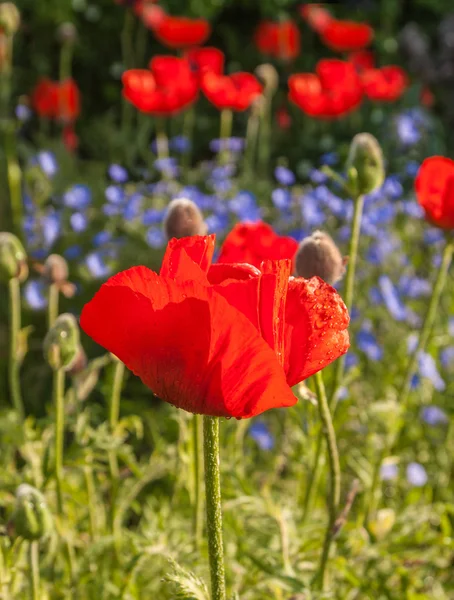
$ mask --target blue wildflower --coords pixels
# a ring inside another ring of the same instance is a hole
[[[26,122],[27,121],[31,118],[32,114],[31,110],[27,105],[19,103],[16,107],[15,110],[15,114],[18,120],[22,122]]]
[[[25,299],[29,307],[35,310],[40,310],[44,309],[47,305],[47,299],[45,295],[45,286],[43,281],[39,280],[29,280],[24,286],[23,290]]]
[[[70,223],[73,230],[77,233],[83,232],[87,229],[88,225],[88,219],[86,215],[82,213],[76,212],[71,215],[70,219]]]
[[[48,248],[51,247],[58,238],[61,230],[61,219],[59,213],[52,212],[42,217],[41,220],[42,231],[45,243]]]
[[[114,163],[108,167],[108,174],[111,179],[117,183],[124,183],[128,181],[128,173],[125,168],[118,164]]]
[[[440,361],[442,365],[445,369],[450,367],[454,365],[454,346],[450,346],[448,347],[443,349],[440,354]]]
[[[392,317],[399,321],[404,320],[407,316],[407,311],[399,296],[397,291],[389,277],[385,275],[381,275],[379,278],[379,287],[385,304]]]
[[[176,159],[173,157],[164,158],[158,159],[154,161],[154,166],[160,173],[164,174],[169,177],[176,177],[178,173],[178,167]]]
[[[125,195],[124,191],[120,186],[116,185],[109,185],[105,191],[105,199],[112,204],[118,205],[122,203],[125,199]]]
[[[411,161],[411,160],[406,163],[405,170],[407,175],[412,178],[416,177],[420,167],[420,163],[416,161]]]
[[[64,257],[70,260],[74,260],[80,258],[82,255],[82,247],[78,245],[74,245],[67,247],[63,252]]]
[[[382,481],[390,481],[395,480],[398,476],[398,464],[391,462],[383,462],[380,469],[380,477]]]
[[[408,464],[406,471],[407,479],[410,484],[416,487],[422,487],[428,482],[428,477],[425,468],[420,464],[416,462],[412,462]]]
[[[284,166],[279,166],[275,168],[274,175],[279,184],[287,186],[290,186],[294,184],[296,180],[294,173],[291,170]]]
[[[336,165],[339,161],[339,156],[337,152],[331,151],[333,152],[328,152],[323,154],[320,158],[320,164],[325,165],[332,166]]]
[[[86,256],[86,264],[91,274],[95,278],[107,278],[111,272],[111,268],[105,264],[103,257],[99,252],[92,252]]]
[[[80,184],[76,184],[67,190],[63,195],[63,203],[66,207],[77,210],[83,210],[87,208],[90,204],[92,200],[92,196],[90,188],[88,186]]]
[[[157,227],[153,226],[148,229],[146,236],[146,241],[149,246],[156,249],[162,248],[166,243],[166,238],[163,231]]]
[[[424,422],[431,426],[435,426],[444,424],[448,423],[448,416],[440,407],[433,405],[430,406],[426,406],[421,409],[421,417]]]
[[[161,223],[163,219],[165,214],[165,210],[152,209],[148,209],[142,213],[142,223],[146,226],[155,225],[153,224]]]
[[[251,437],[257,444],[262,450],[269,451],[274,448],[274,438],[270,432],[266,424],[263,422],[255,420],[249,428],[248,432]]]
[[[349,351],[346,355],[345,362],[345,366],[346,370],[348,370],[352,368],[358,364],[358,358],[356,354],[355,354],[351,351]]]
[[[191,148],[191,144],[190,139],[182,135],[178,135],[171,138],[170,143],[170,148],[175,151],[182,154],[187,153]]]
[[[371,360],[376,361],[381,360],[383,356],[383,350],[378,343],[374,335],[370,332],[363,329],[358,332],[356,339],[358,348]]]
[[[271,197],[273,204],[278,210],[283,211],[288,210],[291,205],[291,195],[289,190],[281,188],[277,188],[272,191]]]
[[[418,360],[419,372],[420,376],[429,379],[437,391],[443,391],[446,387],[446,385],[439,373],[434,358],[429,354],[423,351],[421,351],[418,356]]]
[[[36,159],[39,165],[42,170],[47,176],[51,178],[57,173],[58,169],[58,164],[56,159],[55,154],[49,151],[42,151],[37,154]]]
[[[309,173],[309,178],[312,183],[317,184],[321,184],[325,183],[328,179],[328,177],[323,171],[316,169],[312,169]]]
[[[397,117],[396,122],[396,127],[397,135],[399,139],[402,144],[408,146],[415,145],[421,138],[421,133],[418,128],[414,118],[413,118],[408,114],[402,114]]]
[[[108,243],[112,240],[112,233],[109,231],[103,230],[105,231],[101,231],[94,236],[92,241],[94,246],[98,247]]]

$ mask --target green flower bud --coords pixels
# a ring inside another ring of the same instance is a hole
[[[17,278],[22,282],[27,278],[28,272],[27,257],[23,245],[17,237],[11,233],[7,232],[0,232],[0,281],[7,282],[13,278]]]
[[[360,133],[355,136],[352,141],[347,162],[347,171],[349,175],[349,179],[354,189],[352,191],[361,195],[370,193],[379,188],[383,183],[385,177],[384,160],[382,150],[378,142],[374,136],[368,133]]]
[[[24,181],[27,193],[29,194],[33,201],[37,206],[41,206],[50,198],[52,191],[52,184],[50,180],[40,167],[35,165],[27,168],[24,173]]]
[[[0,3],[0,29],[3,29],[7,35],[14,35],[18,31],[20,24],[20,13],[16,6],[11,2],[6,2],[4,3]]]
[[[331,237],[327,234],[321,231],[315,231],[312,235],[302,240],[298,248],[295,258],[295,270],[297,275],[308,279],[314,276],[318,276],[330,285],[332,285],[341,279],[345,272],[345,266],[347,259],[343,257]]]
[[[205,235],[207,232],[207,227],[202,213],[196,204],[191,200],[184,198],[180,198],[174,200],[169,203],[163,225],[164,231],[168,239],[175,238],[180,238],[197,235]]]
[[[52,327],[47,334],[44,340],[44,354],[51,368],[55,370],[62,369],[69,371],[74,367],[78,360],[80,347],[80,337],[78,324],[74,316],[68,313],[64,313],[59,316]]]
[[[53,519],[44,497],[37,489],[27,484],[21,484],[16,491],[16,505],[13,517],[13,522],[15,533],[25,539],[31,541],[40,539],[50,533],[53,525]]]
[[[67,281],[68,277],[68,266],[66,260],[62,256],[55,254],[51,254],[46,260],[44,264],[44,271],[43,273],[47,280],[52,283],[61,284]]]
[[[57,30],[57,39],[60,43],[65,44],[70,44],[68,45],[74,44],[77,40],[77,30],[74,24],[70,22],[65,22],[60,25]]]

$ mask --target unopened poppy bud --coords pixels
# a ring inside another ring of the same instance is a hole
[[[347,171],[352,182],[355,192],[361,195],[370,193],[379,188],[383,183],[385,177],[384,160],[382,150],[376,138],[372,135],[368,133],[360,133],[355,136],[352,141],[347,161]],[[355,174],[353,182],[351,173]]]
[[[44,354],[49,364],[53,370],[63,369],[70,372],[75,365],[79,356],[80,344],[80,337],[78,324],[74,316],[68,313],[64,313],[59,316],[52,327],[47,334],[44,340]]]
[[[164,231],[168,239],[175,238],[180,238],[198,235],[205,235],[207,232],[207,226],[204,220],[202,212],[193,201],[185,198],[181,198],[173,200],[169,203],[166,216],[164,220]]]
[[[0,232],[0,281],[8,282],[12,279],[17,278],[22,282],[27,278],[28,272],[27,257],[23,245],[17,237],[11,233],[7,232]]]
[[[69,22],[65,22],[60,25],[57,30],[57,38],[60,43],[65,44],[74,44],[77,39],[77,30],[74,24]]]
[[[66,260],[61,256],[57,254],[51,254],[46,260],[44,264],[44,270],[43,274],[49,282],[57,284],[62,284],[67,281],[68,277],[68,266]]]
[[[258,66],[255,70],[257,77],[263,82],[265,86],[265,90],[267,94],[274,94],[278,87],[279,83],[279,76],[277,71],[274,66],[268,63],[266,63]]]
[[[20,24],[20,13],[16,6],[11,2],[6,2],[4,3],[0,3],[0,29],[3,29],[7,35],[14,35],[18,31]]]
[[[315,231],[312,235],[302,240],[298,248],[295,258],[295,271],[298,276],[308,279],[314,276],[318,276],[330,285],[332,285],[341,279],[345,272],[345,267],[347,259],[343,257],[331,237],[327,234],[321,231]]]
[[[22,484],[17,488],[16,495],[16,505],[12,520],[15,534],[27,540],[34,541],[46,536],[52,530],[53,522],[52,516],[45,499],[42,493],[35,488],[27,484]]]

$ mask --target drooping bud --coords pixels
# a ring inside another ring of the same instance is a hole
[[[68,266],[66,260],[61,256],[57,254],[51,254],[46,260],[44,264],[44,270],[43,274],[49,282],[59,284],[66,282],[68,278]]]
[[[11,2],[7,2],[3,3],[0,3],[0,29],[3,29],[6,34],[10,36],[14,35],[18,31],[20,24],[20,13],[16,6]]]
[[[18,278],[20,282],[24,282],[28,275],[27,257],[23,245],[17,237],[11,233],[7,232],[0,232],[0,281],[7,282],[14,278]]]
[[[279,76],[277,70],[272,64],[266,63],[260,65],[255,69],[255,73],[260,80],[264,83],[265,89],[265,93],[268,95],[273,95],[276,91],[278,87],[279,83]]]
[[[295,271],[298,276],[308,279],[314,276],[318,276],[331,285],[342,279],[345,272],[345,266],[348,259],[342,256],[338,248],[335,243],[329,235],[321,231],[315,231],[312,235],[302,240],[298,248],[295,258]]]
[[[196,235],[205,235],[207,232],[207,227],[202,213],[196,204],[191,200],[184,198],[180,198],[174,200],[169,203],[163,225],[165,234],[168,239],[186,237]]]
[[[368,133],[361,133],[354,136],[351,144],[346,166],[350,184],[353,192],[362,195],[370,193],[378,189],[383,183],[385,177],[384,160],[382,150],[376,138],[372,135]]]
[[[65,22],[60,25],[57,30],[57,40],[62,44],[66,44],[70,45],[75,43],[77,40],[77,30],[74,24],[70,22]]]
[[[53,523],[52,515],[48,507],[45,499],[42,493],[35,488],[27,484],[22,484],[17,488],[16,495],[16,505],[12,520],[15,534],[29,541],[37,540],[49,534],[52,529]]]
[[[63,369],[69,372],[76,364],[79,356],[80,344],[80,337],[78,324],[74,316],[68,313],[60,314],[52,327],[48,332],[43,343],[45,357],[53,370]]]

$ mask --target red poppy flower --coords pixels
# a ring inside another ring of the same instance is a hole
[[[210,35],[211,29],[209,22],[203,19],[193,19],[185,17],[174,17],[166,14],[163,18],[158,19],[158,22],[153,25],[152,29],[157,39],[166,46],[172,49],[179,49],[202,45]]]
[[[34,89],[31,95],[31,99],[32,107],[39,116],[45,118],[53,118],[57,115],[58,92],[58,83],[46,78],[40,80]]]
[[[341,117],[358,108],[361,103],[363,94],[360,80],[353,65],[348,62],[335,59],[324,59],[318,63],[316,68],[317,74],[296,74],[290,77],[288,82],[289,88],[289,99],[310,116],[322,119],[331,119]]]
[[[348,56],[348,60],[355,68],[359,74],[365,70],[372,69],[375,67],[375,59],[373,53],[364,49],[359,51],[353,52]]]
[[[254,41],[259,51],[279,59],[287,60],[295,58],[299,55],[301,45],[300,32],[297,26],[292,20],[282,22],[262,21],[258,26],[254,35]]]
[[[240,72],[227,76],[218,75],[211,72],[205,74],[202,79],[201,88],[208,100],[216,106],[219,110],[228,109],[239,111],[243,111],[250,107],[255,98],[262,93],[263,87],[259,82],[252,74],[244,72]]]
[[[123,90],[124,97],[140,110],[150,114],[166,116],[172,115],[186,108],[196,100],[198,92],[197,80],[191,71],[188,61],[184,59],[170,56],[156,56],[150,62],[150,70],[142,69],[127,70],[122,76]]]
[[[259,268],[262,262],[267,260],[294,259],[299,244],[291,237],[280,236],[273,230],[271,226],[261,221],[255,223],[239,223],[234,226],[227,236],[221,248],[218,260],[219,263],[247,263]]]
[[[135,12],[139,17],[142,21],[145,26],[154,31],[167,16],[163,8],[157,5],[152,2],[138,2],[135,6]]]
[[[320,4],[308,4],[301,7],[301,13],[302,17],[306,20],[311,28],[319,33],[322,33],[333,19],[330,13]]]
[[[365,94],[372,100],[389,102],[393,102],[400,98],[408,86],[408,76],[402,68],[393,65],[389,65],[378,69],[371,69],[364,71],[361,75],[361,80]]]
[[[347,52],[363,49],[369,45],[373,39],[374,33],[373,29],[367,24],[354,22],[352,21],[331,19],[324,28],[321,33],[321,38],[324,44],[331,49],[336,51]]]
[[[57,117],[64,122],[74,122],[80,114],[80,93],[76,83],[73,79],[69,78],[62,82],[58,86],[57,113]]]
[[[64,144],[68,152],[73,152],[78,148],[79,142],[79,138],[75,132],[73,124],[69,124],[64,127],[62,134]]]
[[[418,201],[424,210],[428,220],[435,225],[444,229],[454,229],[454,161],[448,158],[438,156],[434,156],[424,160],[418,172],[415,182],[415,190]]]
[[[200,48],[192,48],[186,52],[186,57],[190,65],[192,70],[198,77],[200,81],[205,73],[214,73],[218,75],[222,75],[224,68],[225,57],[222,51],[213,47],[204,47]]]
[[[271,408],[291,406],[297,402],[289,387],[310,376],[347,351],[349,345],[347,328],[349,320],[345,306],[335,290],[318,278],[289,280],[290,261],[264,262],[261,272],[248,265],[210,265],[214,247],[214,236],[195,237],[170,240],[159,276],[145,267],[134,267],[109,279],[82,311],[81,326],[88,335],[119,358],[161,399],[187,411],[214,416],[249,418]]]
[[[279,128],[283,130],[287,130],[291,127],[292,123],[292,119],[286,107],[282,106],[276,110],[275,118]]]

